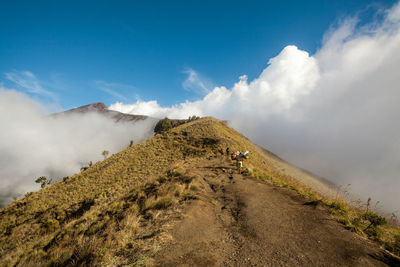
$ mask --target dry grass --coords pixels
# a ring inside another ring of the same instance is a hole
[[[299,183],[296,179],[283,172],[276,160],[246,138],[220,121],[210,118],[204,118],[174,128],[167,132],[115,154],[80,173],[35,192],[31,193],[0,211],[0,263],[7,266],[80,265],[99,265],[106,266],[125,265],[144,266],[150,264],[154,253],[170,238],[168,230],[172,223],[179,215],[185,202],[195,198],[200,186],[198,178],[183,167],[215,155],[220,147],[229,147],[233,150],[250,150],[250,157],[245,163],[254,169],[250,174],[275,185],[293,189],[312,199],[319,200],[337,211],[333,212],[338,219],[354,224],[355,210],[346,204],[337,207],[333,203]],[[383,231],[378,236],[386,246],[394,251],[399,247],[398,230],[386,227],[377,226]]]
[[[76,175],[35,192],[29,194],[21,200],[15,201],[0,212],[0,262],[4,265],[65,265],[110,263],[127,264],[149,257],[148,250],[160,245],[164,239],[162,227],[170,218],[176,208],[186,199],[181,196],[192,192],[188,187],[193,179],[181,167],[185,161],[195,160],[213,154],[213,144],[218,141],[209,139],[199,141],[194,137],[188,142],[188,136],[171,131],[124,150]]]

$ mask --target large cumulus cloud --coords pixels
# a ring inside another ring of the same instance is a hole
[[[156,101],[138,101],[132,104],[116,102],[109,108],[124,112],[144,114],[159,117],[167,116],[178,118],[184,118],[194,114],[202,116],[209,115],[230,121],[231,125],[248,136],[257,143],[268,148],[291,162],[315,172],[332,180],[339,184],[351,184],[352,191],[364,200],[370,196],[384,204],[385,208],[390,211],[395,211],[399,208],[400,196],[397,191],[400,186],[400,141],[398,117],[400,113],[400,74],[400,5],[396,4],[390,9],[385,11],[380,19],[361,26],[356,18],[348,19],[335,29],[330,29],[323,39],[323,45],[313,56],[293,45],[285,47],[276,57],[269,60],[267,66],[258,77],[249,82],[244,74],[232,88],[216,87],[201,100],[182,103],[169,107],[160,107]]]

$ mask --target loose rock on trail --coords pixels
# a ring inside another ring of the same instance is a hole
[[[155,265],[160,266],[388,266],[400,266],[400,261],[382,249],[376,244],[360,236],[345,229],[344,226],[335,221],[324,208],[316,203],[310,203],[293,190],[275,187],[248,176],[240,175],[229,159],[218,157],[208,160],[201,161],[193,166],[192,171],[202,177],[201,185],[203,188],[197,193],[197,199],[192,201],[185,209],[183,219],[175,224],[172,230],[172,240],[158,252],[155,258]]]

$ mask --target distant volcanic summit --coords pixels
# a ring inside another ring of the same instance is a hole
[[[143,120],[147,118],[148,118],[148,116],[142,115],[137,115],[127,114],[112,110],[109,110],[105,104],[101,102],[97,102],[95,103],[89,104],[61,112],[53,114],[51,115],[56,117],[64,115],[79,114],[83,114],[92,112],[94,113],[98,113],[110,118],[114,119],[116,121],[134,121]]]
[[[65,111],[64,113],[79,112],[88,112],[92,111],[103,112],[107,112],[108,110],[107,106],[103,103],[101,102],[98,102],[94,103],[82,106]]]

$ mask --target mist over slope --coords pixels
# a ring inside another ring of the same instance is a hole
[[[126,113],[137,113],[144,110],[144,115],[163,117],[185,118],[193,114],[200,116],[210,115],[230,121],[231,126],[243,133],[258,144],[267,148],[290,162],[328,178],[341,185],[351,184],[351,190],[365,200],[370,196],[375,201],[380,200],[388,211],[395,211],[399,209],[400,197],[397,191],[400,186],[399,172],[400,142],[398,118],[400,111],[398,86],[400,82],[398,72],[400,65],[400,4],[396,3],[391,9],[376,11],[376,20],[368,24],[361,24],[357,17],[347,19],[330,29],[324,37],[322,46],[313,56],[293,45],[286,46],[280,54],[268,61],[268,65],[257,78],[249,82],[245,75],[230,89],[223,86],[217,87],[202,99],[194,102],[187,101],[171,107],[160,107],[156,101],[138,101],[132,104],[116,103],[109,108]]]
[[[201,183],[203,177],[187,170],[198,162],[212,159],[229,160],[224,156],[217,155],[218,148],[227,146],[239,150],[250,149],[251,157],[245,161],[245,165],[266,173],[264,179],[275,177],[289,178],[276,158],[266,153],[242,135],[222,122],[212,118],[203,118],[179,126],[119,152],[96,164],[84,171],[69,178],[27,195],[20,200],[13,202],[0,211],[0,263],[9,266],[29,265],[34,266],[75,266],[81,264],[87,266],[127,265],[137,261],[142,256],[151,254],[151,244],[159,247],[169,240],[168,233],[173,218],[182,213],[183,209],[178,207],[188,201],[196,199],[194,193],[207,188]],[[214,205],[213,200],[207,197],[207,202]],[[297,175],[291,177],[296,180]]]
[[[117,122],[112,118],[94,112],[82,113],[71,113],[60,116],[47,116],[48,111],[42,105],[23,94],[15,91],[0,88],[0,123],[1,127],[0,136],[0,175],[1,179],[0,190],[0,205],[7,203],[15,196],[20,196],[27,192],[40,188],[34,181],[39,176],[46,176],[54,180],[58,180],[76,173],[90,161],[95,162],[102,159],[101,151],[108,150],[112,154],[128,146],[130,141],[139,142],[151,136],[156,120],[150,119],[135,121]]]

